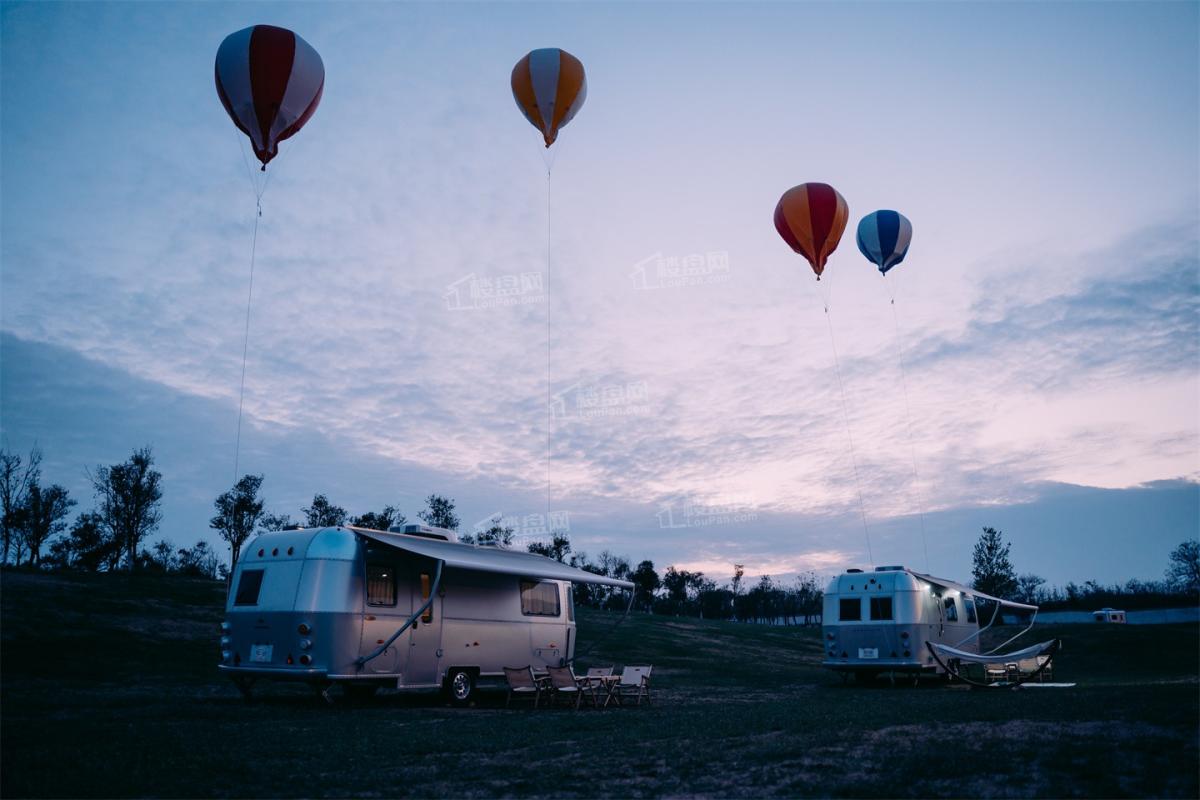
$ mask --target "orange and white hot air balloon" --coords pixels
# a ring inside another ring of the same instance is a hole
[[[831,186],[823,183],[805,183],[787,190],[780,199],[774,212],[774,223],[779,234],[794,251],[807,259],[819,281],[829,255],[833,253],[839,243],[848,221],[848,206],[843,196]]]
[[[555,142],[559,130],[573,119],[585,101],[587,93],[586,77],[583,65],[576,57],[558,48],[542,48],[530,52],[515,65],[511,79],[512,92],[518,106],[528,121],[542,133],[547,149]]]

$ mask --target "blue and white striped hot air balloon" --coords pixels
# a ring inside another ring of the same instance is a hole
[[[876,266],[882,274],[886,274],[890,269],[903,261],[910,245],[912,234],[912,226],[909,220],[898,212],[891,210],[878,210],[866,216],[860,221],[857,231],[857,245],[864,256]]]

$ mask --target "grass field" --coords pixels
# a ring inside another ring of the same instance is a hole
[[[32,796],[357,796],[480,797],[503,796],[764,796],[1197,797],[1200,790],[1200,631],[1197,626],[1044,626],[1038,638],[1064,638],[1055,679],[1078,682],[1077,688],[973,691],[936,685],[908,688],[846,686],[819,667],[819,631],[640,616],[629,620],[597,648],[593,663],[654,663],[655,704],[652,708],[594,711],[503,709],[503,696],[485,697],[476,708],[453,709],[432,698],[384,694],[368,705],[324,704],[299,687],[266,687],[259,702],[247,705],[214,668],[223,589],[208,582],[138,576],[37,576],[11,572],[3,574],[0,726],[1,790],[5,798]],[[581,652],[613,618],[604,614],[580,613]]]

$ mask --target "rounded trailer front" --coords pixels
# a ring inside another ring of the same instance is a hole
[[[323,687],[329,675],[353,669],[353,656],[357,654],[362,626],[364,590],[361,566],[361,545],[351,531],[336,528],[267,532],[254,539],[243,553],[233,574],[222,627],[220,672],[232,679],[246,693],[256,680],[301,681]]]
[[[843,675],[869,680],[882,673],[900,674],[917,678],[938,673],[940,669],[925,647],[926,640],[940,640],[948,635],[958,640],[968,637],[974,629],[974,605],[967,614],[967,600],[956,600],[954,619],[947,623],[941,597],[931,590],[931,585],[902,567],[878,567],[875,571],[849,570],[831,581],[824,596],[823,621],[824,666]]]

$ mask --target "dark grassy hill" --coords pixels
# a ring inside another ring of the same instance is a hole
[[[655,705],[648,709],[505,711],[499,696],[470,709],[450,709],[434,698],[384,694],[368,705],[325,705],[301,687],[267,687],[250,706],[214,670],[224,588],[211,583],[149,576],[39,576],[10,572],[2,575],[2,639],[0,643],[0,789],[5,797],[40,796],[661,796],[1197,796],[1200,765],[1200,630],[1195,626],[1043,626],[1038,638],[1064,637],[1056,678],[1080,683],[1076,689],[973,691],[930,684],[917,689],[846,686],[818,666],[821,649],[817,629],[775,628],[646,616],[630,618],[580,663],[654,663]],[[580,613],[581,654],[616,617]]]

